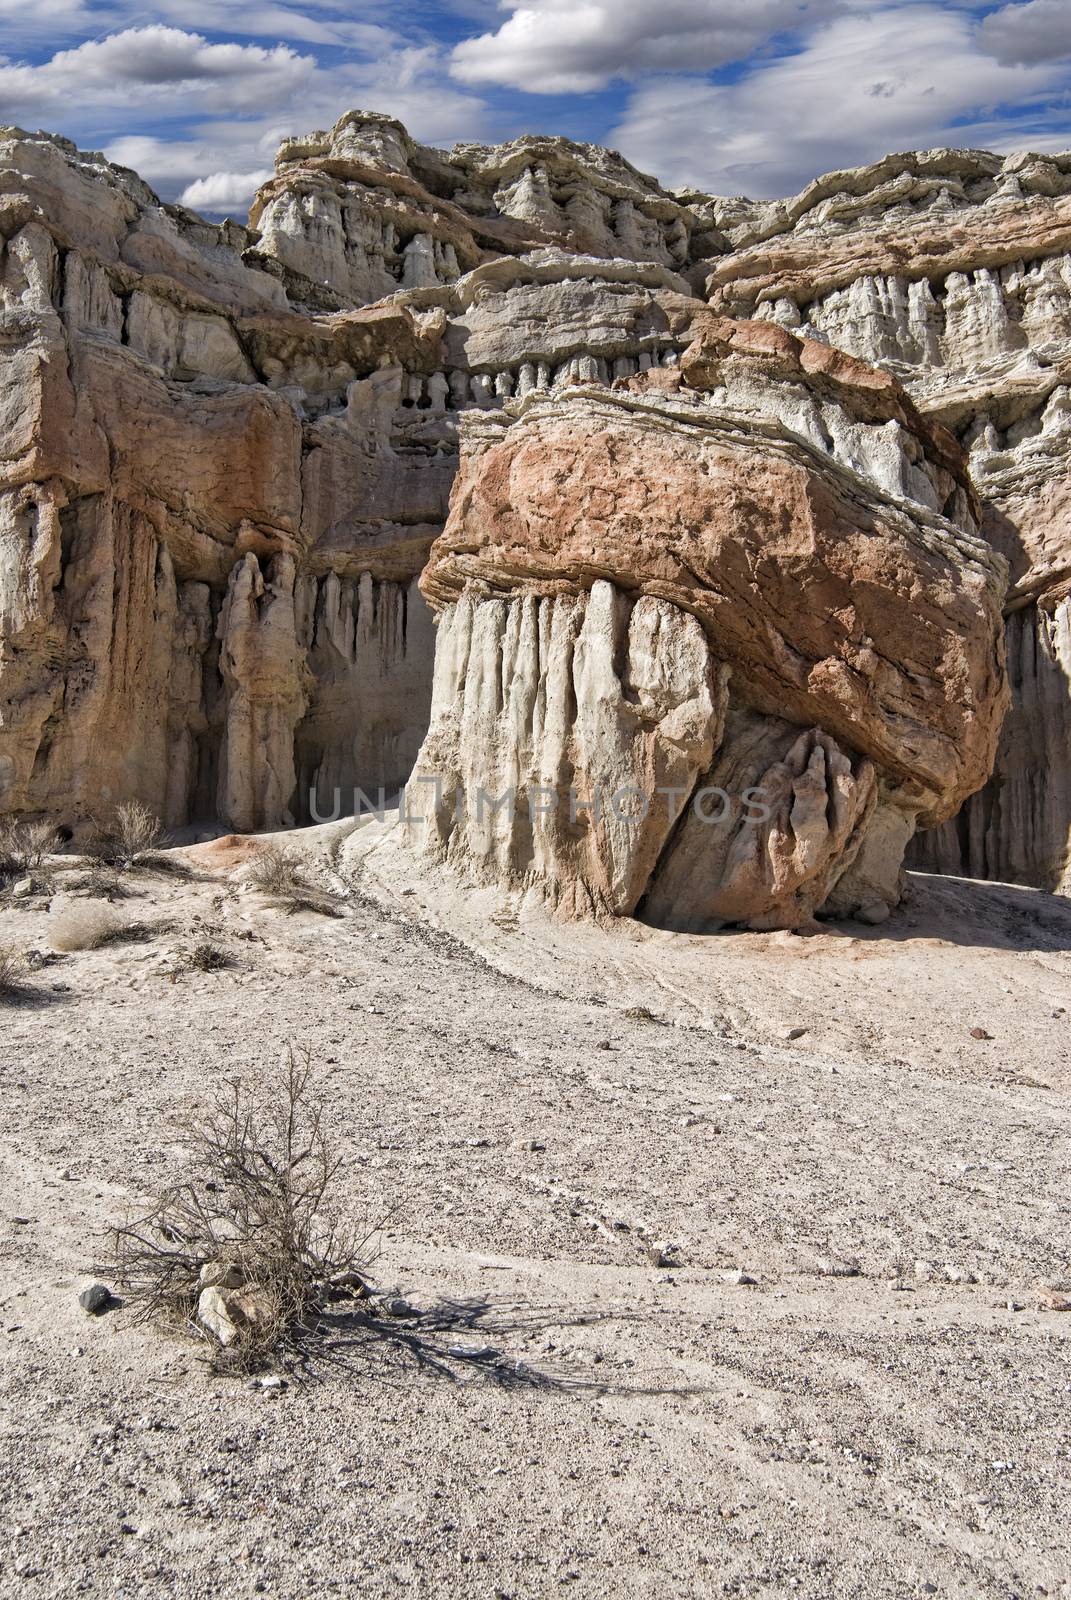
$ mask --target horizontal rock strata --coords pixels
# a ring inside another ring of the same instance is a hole
[[[407,796],[411,837],[483,881],[542,885],[557,905],[645,915],[667,927],[796,926],[810,919],[857,860],[876,812],[898,811],[907,821],[881,884],[861,885],[851,909],[895,904],[900,857],[917,818],[938,824],[987,779],[1007,698],[1000,624],[1006,565],[974,531],[977,506],[955,441],[919,416],[893,379],[778,329],[706,318],[676,371],[527,397],[499,414],[468,417],[450,516],[421,580],[424,593],[441,614],[432,723]],[[716,825],[691,803],[699,790],[727,795],[731,814]],[[533,787],[553,800],[546,812],[529,802]],[[764,817],[746,810],[747,795],[761,793]],[[639,817],[611,799],[632,794]],[[508,794],[500,815],[488,801]]]
[[[527,137],[499,147],[422,148],[392,118],[354,110],[330,130],[286,141],[246,225],[210,223],[160,200],[137,176],[59,138],[0,129],[0,812],[44,812],[68,823],[136,794],[178,825],[195,818],[274,827],[404,779],[428,721],[433,634],[415,582],[444,523],[465,413],[500,414],[515,402],[660,373],[668,406],[684,355],[702,324],[707,361],[723,361],[715,324],[766,326],[765,371],[733,376],[731,406],[760,430],[777,418],[842,471],[980,534],[1010,565],[1008,640],[1015,700],[990,783],[912,859],[1055,887],[1071,883],[1071,776],[1065,743],[1071,692],[1064,637],[1071,568],[1067,497],[1071,378],[1071,156],[914,152],[817,179],[792,200],[764,203],[669,191],[614,153],[563,139]],[[837,404],[838,350],[869,367],[870,411]],[[942,424],[970,455],[969,486],[938,430]],[[916,408],[902,413],[874,367],[898,380]],[[781,330],[830,353],[794,358]],[[799,686],[779,710],[798,726]],[[712,372],[706,407],[723,400]]]

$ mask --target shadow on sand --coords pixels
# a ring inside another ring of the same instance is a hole
[[[1001,883],[911,872],[904,902],[885,924],[872,928],[848,921],[825,924],[855,938],[876,944],[933,938],[954,945],[1010,951],[1071,951],[1071,900],[1041,890]]]
[[[605,1356],[595,1372],[582,1371],[565,1363],[532,1362],[508,1350],[509,1343],[551,1330],[639,1320],[640,1314],[621,1309],[581,1311],[552,1305],[540,1306],[478,1298],[443,1300],[401,1319],[347,1307],[326,1313],[300,1338],[294,1376],[318,1382],[339,1374],[406,1383],[419,1375],[454,1382],[482,1382],[500,1389],[598,1396],[626,1393],[687,1398],[701,1391],[687,1386],[645,1382],[643,1375]]]

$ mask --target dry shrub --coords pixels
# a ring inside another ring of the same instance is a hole
[[[35,893],[46,875],[42,875],[41,870],[48,856],[56,850],[60,841],[55,825],[44,821],[32,822],[9,821],[0,828],[0,879],[28,874],[35,876]]]
[[[27,962],[24,953],[10,945],[0,945],[0,1000],[14,998],[23,993],[23,978],[27,970]]]
[[[188,953],[187,964],[191,969],[207,973],[223,970],[232,964],[230,956],[224,949],[210,941],[201,941]]]
[[[128,892],[117,869],[99,861],[86,869],[81,869],[65,880],[64,886],[72,892],[91,898],[97,898],[113,901],[127,898]]]
[[[137,800],[119,804],[109,824],[96,823],[85,850],[97,863],[116,871],[147,870],[186,875],[188,870],[183,864],[161,853],[168,841],[159,819],[148,806]]]
[[[183,1179],[157,1196],[146,1213],[113,1231],[110,1269],[139,1319],[183,1331],[208,1342],[215,1370],[250,1371],[274,1353],[299,1350],[323,1310],[343,1296],[367,1294],[367,1265],[363,1253],[371,1234],[360,1236],[340,1230],[327,1204],[341,1164],[323,1128],[323,1101],[313,1090],[310,1056],[289,1050],[282,1074],[274,1082],[251,1089],[234,1080],[201,1118],[184,1119],[178,1126],[193,1155]]]
[[[343,915],[335,897],[308,884],[302,876],[299,861],[278,844],[271,843],[264,846],[253,860],[246,874],[246,881],[253,887],[270,898],[275,906],[292,914],[302,910],[310,910],[330,917]]]
[[[87,904],[69,904],[50,915],[48,931],[48,940],[53,949],[63,952],[70,952],[96,949],[113,937],[120,924],[115,915],[103,906]]]
[[[49,920],[48,939],[53,949],[62,952],[73,952],[99,949],[111,944],[147,941],[171,926],[165,922],[150,924],[121,917],[104,905],[85,902],[67,904],[52,913]]]
[[[296,859],[279,845],[272,843],[264,846],[253,859],[246,874],[246,881],[258,891],[276,898],[281,898],[297,891],[302,885]]]

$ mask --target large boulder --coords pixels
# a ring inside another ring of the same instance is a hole
[[[421,582],[440,618],[432,723],[407,800],[410,836],[482,880],[539,885],[560,906],[646,915],[668,927],[799,926],[838,893],[837,910],[894,904],[901,853],[918,820],[930,826],[951,815],[989,775],[1007,695],[1000,622],[1007,567],[977,534],[977,503],[954,439],[920,417],[892,377],[775,326],[702,317],[679,368],[614,384],[575,386],[466,419],[450,516]],[[885,847],[864,850],[876,831]]]

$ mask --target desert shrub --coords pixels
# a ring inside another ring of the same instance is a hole
[[[302,910],[310,910],[323,915],[338,916],[342,914],[335,897],[308,884],[302,876],[300,865],[294,856],[277,844],[271,843],[264,846],[253,860],[246,874],[246,881],[253,887],[270,898],[275,906],[292,914]]]
[[[120,803],[108,824],[97,823],[86,843],[86,852],[98,863],[115,871],[150,870],[186,875],[189,870],[181,863],[161,852],[168,841],[159,819],[148,806],[137,800]]]
[[[313,1090],[310,1057],[290,1050],[279,1078],[251,1088],[234,1080],[204,1114],[179,1123],[192,1155],[189,1168],[178,1182],[157,1195],[143,1214],[112,1231],[110,1269],[136,1315],[207,1341],[215,1370],[251,1371],[272,1354],[300,1348],[323,1309],[343,1296],[368,1292],[363,1251],[368,1238],[341,1231],[330,1214],[329,1199],[340,1165],[324,1127],[324,1102]]]
[[[66,903],[49,917],[48,940],[54,950],[66,953],[99,949],[111,944],[146,941],[168,930],[168,922],[146,923],[118,915],[108,906],[84,901]]]
[[[52,913],[49,919],[47,939],[53,949],[64,952],[71,952],[96,949],[112,938],[120,925],[119,920],[111,910],[101,905],[71,903]]]
[[[223,970],[231,965],[231,958],[224,949],[208,940],[197,943],[189,952],[186,962],[191,969],[203,972],[213,972]]]
[[[117,869],[103,862],[96,862],[66,878],[63,886],[71,892],[88,897],[113,901],[127,898],[128,892]]]
[[[0,945],[0,1000],[17,997],[23,990],[23,979],[27,969],[26,956],[12,945]]]
[[[275,897],[282,897],[298,891],[302,886],[297,862],[293,856],[277,844],[271,843],[264,846],[253,859],[246,874],[246,881],[259,892]]]
[[[22,874],[39,872],[48,856],[55,851],[59,843],[59,836],[54,824],[43,822],[9,821],[0,828],[0,879]]]

